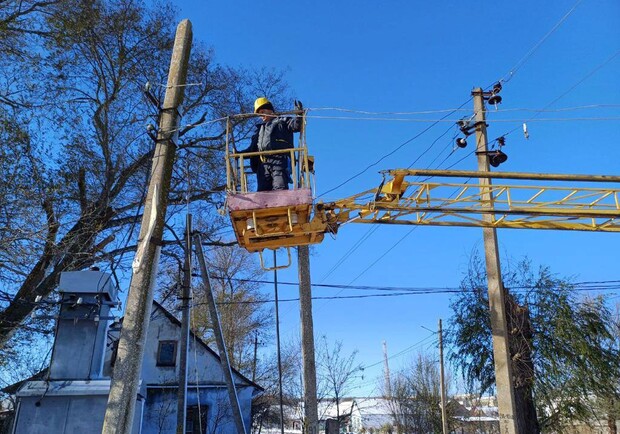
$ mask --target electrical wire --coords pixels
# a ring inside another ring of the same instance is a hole
[[[387,360],[392,360],[390,359],[396,358],[421,346],[427,344],[429,340],[436,337],[437,332],[433,332],[432,334],[428,335],[421,340],[391,356],[387,357]],[[369,369],[384,363],[385,359],[380,361],[363,367],[365,369]]]
[[[367,111],[344,108],[336,107],[320,107],[316,108],[309,108],[308,111],[338,111],[343,112],[370,115],[411,115],[430,114],[450,112],[453,113],[457,111],[469,111],[468,109],[456,108],[433,110],[416,111],[404,112],[387,112]]]
[[[403,241],[413,233],[419,226],[414,226],[403,236],[397,241],[374,261],[358,274],[349,284],[351,284],[358,280],[361,277],[388,254],[390,252],[395,248]],[[450,197],[456,194],[456,189],[455,191]],[[468,156],[463,157],[459,162]],[[469,180],[465,181],[469,183]]]
[[[356,251],[378,228],[368,230],[364,236],[359,240],[346,252],[320,281],[323,281],[330,275]],[[446,134],[453,128],[452,126],[436,139],[407,167],[410,168],[423,156]],[[424,130],[409,141],[413,140],[432,128],[436,123]],[[459,107],[445,116],[450,116],[456,110],[458,110],[471,100],[471,97]],[[394,153],[408,142],[405,142],[389,154],[388,156]],[[356,177],[360,175],[371,167],[371,165],[361,172],[353,177]],[[376,164],[387,156],[385,156],[373,164]],[[335,189],[333,189],[323,194],[326,194]],[[349,181],[354,178],[351,178],[344,183]],[[343,184],[335,188],[339,188]],[[431,164],[435,161],[434,159]],[[447,158],[449,158],[450,154]]]
[[[620,49],[605,60],[605,61],[597,66],[583,77],[567,90],[547,104],[538,112],[529,119],[522,122],[526,123],[534,121],[539,121],[542,119],[536,119],[539,114],[544,110],[551,106],[571,92],[582,83],[588,79],[597,72],[604,67],[619,55],[620,55]],[[521,126],[517,126],[503,135],[504,137],[512,133],[521,128]],[[612,120],[610,119],[594,118],[588,120]],[[584,120],[582,119],[574,119],[577,120]]]
[[[395,248],[415,231],[419,226],[415,226],[411,229],[395,243],[374,261],[363,270],[353,279],[349,283],[349,285],[352,284],[365,274],[367,272],[390,252]]]
[[[455,126],[450,126],[447,130],[434,140],[429,147],[420,154],[407,168],[410,169],[415,164],[419,161],[419,159],[432,149],[435,144],[449,132],[453,129],[457,127]],[[429,168],[435,160],[430,161],[432,162],[428,164]]]
[[[347,295],[321,296],[312,296],[312,300],[349,300],[375,298],[389,298],[406,296],[425,295],[450,294],[457,294],[464,291],[460,289],[443,289],[441,290],[435,290],[412,292],[408,291],[402,292],[369,294]],[[261,300],[229,301],[217,302],[217,305],[223,306],[230,305],[242,305],[265,304],[275,303],[274,299],[265,299]],[[620,285],[616,288],[582,288],[584,289],[575,288],[575,290],[580,292],[599,291],[620,291]],[[288,302],[286,303],[299,302],[299,297],[283,299],[279,298],[278,303]],[[206,302],[199,302],[191,305],[191,307],[201,306],[206,304]],[[518,290],[509,288],[517,292],[530,291],[537,288],[531,288],[527,290]],[[616,292],[608,292],[607,295],[616,295]],[[316,313],[316,309],[312,310]]]
[[[373,225],[346,253],[333,265],[330,269],[320,280],[322,282],[326,279],[341,265],[369,238],[382,226],[377,225]]]
[[[337,284],[320,284],[312,283],[312,288],[359,290],[362,291],[377,291],[422,294],[427,294],[458,293],[463,291],[463,288],[459,286],[455,287],[445,286],[436,287],[430,286],[412,287],[369,285]],[[620,290],[620,280],[606,280],[602,281],[584,281],[571,283],[570,287],[578,291],[597,291]],[[274,281],[259,279],[230,278],[230,280],[242,283],[251,283],[269,285],[273,285]],[[510,286],[510,291],[528,291],[538,288],[534,285],[525,285],[521,286]],[[298,288],[298,282],[278,281],[278,285],[293,286]],[[218,279],[224,279],[224,277],[215,275],[211,278]],[[273,302],[273,300],[264,300],[261,302]]]
[[[420,132],[404,142],[399,145],[394,149],[366,167],[366,168],[349,178],[335,187],[328,190],[317,197],[318,198],[322,197],[331,192],[336,190],[354,179],[360,176],[364,173],[371,168],[375,166],[386,158],[392,155],[406,145],[410,143],[418,138],[428,131],[440,122],[452,115],[455,111],[461,108],[470,101],[471,101],[471,97],[456,109],[448,113],[440,119],[434,122],[429,126],[424,129]]]
[[[583,0],[578,0],[564,16],[552,27],[550,31],[545,34],[542,39],[538,42],[518,61],[500,81],[506,83],[510,81],[521,67],[529,60],[536,51],[566,20],[570,16]]]
[[[433,119],[417,119],[395,118],[360,118],[354,117],[322,116],[313,118],[318,119],[350,120],[363,121],[388,121],[393,122],[428,123],[432,122],[433,126],[439,123],[455,123],[461,119],[449,119],[445,118]],[[537,121],[554,122],[560,121],[564,122],[581,121],[593,121],[620,120],[620,117],[609,116],[605,117],[597,117],[547,118],[537,119]],[[508,119],[486,119],[487,123],[525,122],[534,120],[532,118],[512,118]],[[382,159],[393,154],[395,152],[408,143],[419,136],[417,136],[404,143],[391,153],[385,155]],[[531,110],[538,113],[542,113],[542,110]],[[378,162],[371,165],[371,167],[377,164]],[[425,129],[420,135],[427,131]],[[307,117],[312,118],[312,116]]]

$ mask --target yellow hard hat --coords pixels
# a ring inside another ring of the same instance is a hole
[[[273,106],[269,100],[265,97],[260,97],[255,100],[254,105],[254,113],[258,113],[259,108],[264,108],[266,105],[270,106],[271,107],[267,107],[273,110]]]

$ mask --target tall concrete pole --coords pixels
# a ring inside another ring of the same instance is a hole
[[[391,383],[391,379],[388,361],[387,343],[384,340],[382,344],[383,346],[384,366],[384,370],[385,392],[386,398],[391,399],[392,397]]]
[[[298,246],[298,261],[300,304],[301,330],[303,374],[305,429],[304,434],[318,434],[318,419],[317,396],[316,377],[315,350],[313,328],[312,305],[309,253],[309,246]]]
[[[285,430],[284,425],[284,414],[283,393],[282,372],[282,368],[280,336],[279,306],[277,263],[277,254],[276,250],[273,250],[274,278],[275,311],[276,331],[276,348],[277,354],[278,376],[279,404],[281,434],[284,434]]]
[[[145,203],[137,251],[132,265],[133,270],[120,337],[117,356],[102,430],[102,434],[131,434],[137,394],[140,382],[142,363],[153,298],[153,287],[156,278],[172,171],[176,150],[175,137],[179,122],[178,108],[183,101],[192,37],[191,23],[184,19],[177,28],[169,72],[166,94],[161,112],[157,142],[154,153],[149,186]]]
[[[448,434],[447,407],[446,391],[445,382],[444,362],[443,351],[443,340],[442,321],[443,320],[439,319],[438,327],[439,341],[440,372],[440,383],[441,405],[442,422],[443,434]]]
[[[483,228],[488,290],[494,359],[500,430],[501,434],[521,434],[516,417],[516,405],[512,375],[512,366],[509,347],[505,298],[501,275],[496,228]],[[488,148],[484,99],[484,94],[482,88],[477,88],[472,91],[476,123],[476,134],[478,165],[478,171],[489,172],[488,156],[486,154]],[[493,196],[490,190],[491,184],[491,178],[479,178],[481,199],[483,208],[493,208]],[[493,214],[484,214],[482,219],[486,222],[493,222],[494,218]]]
[[[191,238],[192,226],[192,215],[188,214],[186,218],[185,255],[181,296],[181,308],[182,314],[181,321],[179,369],[178,376],[177,409],[177,423],[176,434],[185,434],[186,430],[187,386],[188,353],[190,330],[190,306],[192,250],[192,242]]]

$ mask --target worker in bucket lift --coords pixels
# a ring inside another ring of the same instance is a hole
[[[302,126],[302,116],[289,117],[277,115],[271,102],[265,96],[255,99],[254,108],[254,113],[259,114],[262,122],[256,125],[256,132],[252,137],[250,146],[240,153],[290,149],[294,147],[293,133],[300,131]],[[288,190],[288,185],[292,180],[290,174],[290,158],[288,153],[256,156],[250,157],[250,164],[252,171],[257,174],[257,191]],[[303,108],[301,101],[295,101],[295,110],[302,114]]]

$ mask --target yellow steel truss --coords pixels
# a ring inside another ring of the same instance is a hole
[[[524,173],[447,171],[393,170],[388,172],[392,179],[384,185],[335,202],[316,205],[315,215],[325,222],[327,230],[336,231],[339,226],[347,222],[397,224],[537,229],[553,229],[608,232],[620,232],[620,188],[611,188],[609,184],[620,183],[620,177],[606,176],[530,174]],[[546,186],[530,185],[495,184],[487,187],[491,194],[491,201],[487,203],[481,199],[480,185],[475,178],[490,178],[535,181],[550,181],[555,184]],[[449,177],[464,178],[462,182],[436,182],[436,177]],[[410,182],[405,179],[414,176],[430,178],[434,181],[425,180]],[[489,222],[482,219],[483,214],[490,214],[494,217]],[[593,183],[604,183],[604,187],[592,187]],[[575,187],[577,183],[585,186]]]

